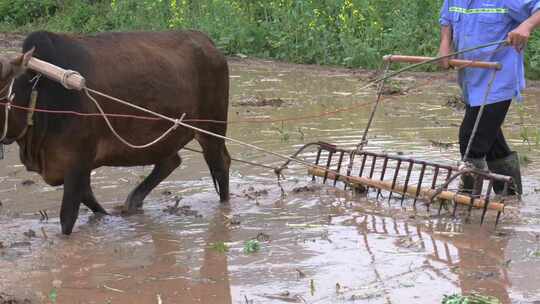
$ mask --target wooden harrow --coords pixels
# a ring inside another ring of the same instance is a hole
[[[380,198],[384,192],[388,193],[388,200],[397,199],[403,204],[406,197],[412,198],[414,207],[419,199],[426,202],[428,208],[436,201],[440,202],[438,209],[439,215],[448,202],[453,204],[452,216],[456,215],[458,205],[467,206],[469,215],[474,207],[482,210],[481,223],[483,223],[488,210],[497,211],[496,225],[499,223],[501,213],[506,209],[504,198],[513,182],[510,177],[500,175],[463,166],[459,167],[394,155],[366,151],[364,147],[367,142],[367,134],[381,98],[384,81],[389,76],[383,76],[382,81],[379,86],[377,101],[374,106],[361,142],[355,150],[347,150],[325,142],[318,142],[307,144],[300,149],[292,156],[296,158],[307,149],[316,148],[316,155],[312,167],[308,169],[308,174],[312,176],[314,181],[318,178],[324,183],[332,180],[335,187],[338,182],[344,183],[345,188],[349,187],[363,192],[376,191],[376,199]],[[449,64],[455,67],[480,68],[491,69],[495,72],[501,69],[500,63],[459,60],[450,60]],[[390,62],[427,63],[435,62],[434,58],[393,55],[383,57],[387,64],[386,73]],[[462,175],[468,175],[475,179],[475,189],[459,189],[459,180]],[[504,189],[502,195],[496,197],[494,191],[494,184]],[[287,162],[278,171],[287,166]]]

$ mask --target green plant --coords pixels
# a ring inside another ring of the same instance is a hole
[[[219,253],[225,253],[229,251],[229,246],[223,242],[218,242],[211,244],[209,247],[214,250],[218,252]]]
[[[54,15],[58,8],[58,4],[56,0],[2,0],[0,3],[0,22],[5,23],[10,23],[17,26],[22,26],[28,23],[34,22],[41,18],[50,17]]]
[[[284,122],[282,122],[280,127],[274,127],[273,129],[277,131],[279,134],[281,142],[288,142],[290,138],[290,134],[288,130],[285,127]]]
[[[469,295],[461,295],[455,294],[449,296],[445,295],[442,301],[442,304],[501,304],[501,302],[495,297],[479,295],[475,294]]]
[[[385,54],[398,53],[433,56],[437,53],[439,32],[438,17],[442,0],[236,0],[73,0],[69,1],[53,0],[2,0],[0,4],[0,29],[19,30],[46,29],[50,30],[89,33],[105,31],[146,30],[158,30],[192,28],[207,32],[226,54],[243,54],[255,57],[272,58],[300,63],[330,64],[351,67],[376,68],[380,65],[380,58]],[[540,78],[540,32],[536,32],[530,42],[526,55],[527,71],[532,78]],[[423,68],[429,70],[436,68],[432,66]]]
[[[261,247],[260,243],[256,240],[248,240],[244,245],[244,253],[248,254],[255,253],[259,251],[260,251]]]

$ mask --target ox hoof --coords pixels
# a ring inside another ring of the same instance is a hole
[[[74,224],[61,224],[61,226],[62,234],[67,236],[71,234],[73,230]]]
[[[220,202],[223,204],[228,204],[230,201],[230,196],[231,195],[228,194],[220,196]]]

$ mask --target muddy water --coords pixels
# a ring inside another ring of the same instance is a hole
[[[27,173],[17,160],[17,147],[8,147],[0,171],[0,197],[2,204],[0,219],[0,240],[5,248],[0,249],[0,292],[38,303],[81,303],[439,303],[445,294],[476,292],[497,297],[503,303],[533,303],[540,301],[540,206],[538,199],[540,156],[532,137],[530,145],[521,140],[518,113],[513,107],[505,130],[513,146],[532,161],[524,170],[525,193],[519,215],[503,219],[501,226],[469,224],[434,215],[421,208],[414,211],[409,201],[403,206],[366,200],[341,190],[311,182],[302,167],[294,165],[286,174],[283,196],[272,172],[239,163],[233,165],[231,177],[232,198],[229,206],[220,205],[202,157],[195,153],[182,151],[183,165],[147,198],[143,213],[129,217],[113,216],[98,218],[83,210],[73,235],[65,238],[59,234],[58,212],[62,189],[45,186],[38,176]],[[373,91],[356,92],[368,73],[288,65],[261,61],[231,61],[232,98],[231,120],[306,116],[347,107],[354,109],[330,116],[286,123],[232,124],[228,135],[285,154],[290,154],[305,142],[323,140],[349,147],[357,144],[367,120],[369,108],[360,105],[373,100]],[[369,149],[376,151],[392,151],[420,158],[449,162],[457,160],[457,147],[442,148],[429,141],[455,142],[461,114],[446,105],[447,98],[457,91],[450,80],[438,75],[415,74],[401,77],[401,85],[409,89],[405,95],[386,97],[370,134]],[[149,173],[150,168],[103,168],[93,172],[93,188],[98,198],[109,211],[122,203],[129,191]],[[271,165],[281,164],[277,159],[230,143],[229,148],[234,157]],[[531,128],[537,124],[539,90],[528,90],[523,120]],[[262,246],[257,253],[245,253],[245,242],[257,238]],[[46,210],[49,220],[41,220],[40,210]],[[271,106],[257,107],[263,100]],[[177,200],[179,209],[170,213]],[[219,250],[223,242],[229,250]]]

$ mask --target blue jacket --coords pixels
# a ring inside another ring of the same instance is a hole
[[[521,23],[527,19],[540,8],[540,0],[445,0],[441,11],[440,24],[444,26],[451,26],[453,30],[453,43],[456,51],[506,39],[509,32],[513,30]],[[503,69],[497,73],[495,81],[488,97],[487,103],[489,104],[516,98],[521,101],[521,92],[525,87],[524,65],[523,52],[519,53],[512,47],[495,46],[460,55],[461,59],[501,62]],[[488,85],[492,76],[492,71],[484,69],[472,68],[464,68],[459,71],[458,78],[459,85],[462,89],[465,101],[471,106],[480,106],[484,101]]]

